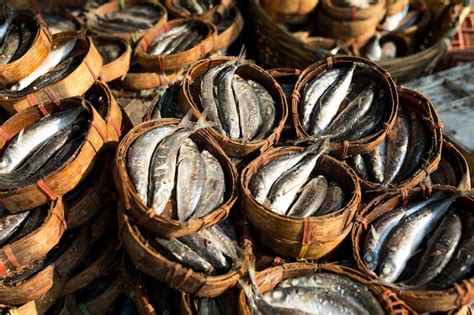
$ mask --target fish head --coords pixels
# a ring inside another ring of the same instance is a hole
[[[9,156],[3,156],[5,157],[0,157],[0,172],[6,168],[7,168],[10,163],[11,163],[11,158],[10,160]]]
[[[396,264],[389,260],[386,260],[380,267],[380,277],[383,281],[391,283],[395,281],[399,274],[400,274],[401,270],[400,266]]]

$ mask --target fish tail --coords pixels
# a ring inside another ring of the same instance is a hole
[[[329,152],[330,146],[330,138],[328,137],[326,137],[319,140],[308,147],[307,147],[305,151],[309,153],[318,155],[319,156],[325,153]]]
[[[458,186],[457,185],[457,189],[459,192],[467,194],[468,196],[472,196],[472,195],[468,193],[473,191],[470,188],[469,190],[470,184],[470,179],[469,172],[466,172],[463,176]]]
[[[259,313],[258,308],[256,301],[257,294],[258,291],[252,285],[247,283],[241,279],[239,279],[238,282],[244,293],[247,298],[247,300],[252,311],[252,315],[254,312]]]
[[[208,120],[209,108],[205,108],[201,114],[194,128],[194,131],[201,129],[213,127],[215,126],[215,123],[211,121]]]

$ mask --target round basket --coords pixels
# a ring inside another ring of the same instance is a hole
[[[175,6],[173,0],[164,0],[165,5],[170,15],[176,18],[198,18],[207,21],[211,21],[213,16],[215,12],[222,11],[226,6],[230,6],[234,0],[221,0],[219,4],[214,6],[209,10],[200,15],[196,15],[190,14],[179,8]]]
[[[314,170],[326,177],[337,181],[342,187],[348,197],[345,206],[338,211],[324,216],[303,218],[281,215],[258,203],[248,187],[251,180],[261,167],[270,161],[287,155],[293,152],[300,152],[304,149],[300,147],[281,147],[268,150],[254,160],[242,171],[241,184],[243,199],[242,209],[254,229],[256,238],[268,249],[280,256],[302,259],[318,259],[332,252],[345,238],[349,234],[354,216],[360,204],[361,196],[359,184],[355,174],[348,166],[327,155],[322,155],[316,163]]]
[[[87,19],[86,26],[93,34],[98,35],[107,35],[117,37],[132,43],[137,41],[149,30],[155,27],[159,27],[166,23],[168,18],[167,11],[163,5],[157,1],[151,0],[126,0],[122,1],[114,1],[106,3],[97,8],[92,14],[105,14],[117,11],[119,11],[121,7],[126,7],[138,3],[144,3],[149,4],[153,6],[157,9],[162,12],[161,16],[155,24],[150,28],[136,31],[132,33],[120,32],[105,32],[95,29],[91,19]]]
[[[209,133],[222,147],[226,154],[232,157],[243,157],[257,151],[263,152],[273,145],[279,138],[284,126],[287,116],[287,106],[285,97],[281,88],[277,82],[264,70],[258,66],[253,64],[244,64],[237,69],[236,73],[246,79],[251,79],[262,85],[270,94],[273,98],[275,105],[275,125],[272,133],[262,140],[244,142],[232,139],[221,134],[215,128],[209,129]],[[202,108],[198,100],[200,88],[200,77],[210,69],[215,67],[230,60],[233,57],[219,57],[215,58],[201,60],[191,66],[187,74],[182,82],[182,86],[178,95],[178,104],[184,114],[190,110],[197,119],[201,116]]]
[[[213,51],[219,51],[227,48],[237,39],[241,32],[244,26],[244,21],[239,9],[235,6],[236,7],[229,8],[228,12],[222,13],[229,15],[232,19],[231,24],[223,31],[219,33],[218,30],[213,47]],[[216,14],[214,14],[211,22],[216,23]]]
[[[36,261],[41,259],[53,248],[57,245],[66,229],[66,223],[64,217],[64,208],[62,200],[60,199],[50,203],[47,213],[41,224],[28,233],[2,247],[0,251],[3,254],[0,259],[0,264],[2,267],[0,271],[0,278],[4,278],[22,271],[29,268]],[[31,211],[43,211],[40,209],[35,209]]]
[[[374,1],[375,3],[371,4],[366,8],[359,8],[355,6],[344,6],[340,5],[337,1],[331,0],[322,0],[322,6],[327,13],[334,18],[341,20],[355,21],[358,20],[365,20],[370,19],[376,16],[381,20],[384,16],[385,12],[385,1],[380,0]]]
[[[357,140],[331,143],[331,154],[337,155],[343,157],[349,155],[358,153],[362,154],[370,152],[376,148],[385,138],[388,131],[392,129],[395,123],[399,103],[397,89],[395,84],[389,73],[373,63],[365,59],[357,57],[347,57],[342,56],[338,57],[330,57],[314,64],[305,69],[301,74],[296,84],[292,97],[292,103],[293,123],[295,127],[298,138],[305,138],[310,135],[304,128],[300,117],[301,109],[301,105],[300,98],[303,93],[305,85],[324,71],[327,71],[337,67],[350,66],[354,64],[358,64],[369,68],[371,72],[366,74],[367,78],[370,74],[370,78],[384,89],[386,102],[388,109],[385,119],[383,120],[382,127],[375,131],[372,131],[369,135]]]
[[[106,132],[106,124],[94,108],[87,102],[85,102],[90,114],[90,124],[83,143],[78,149],[72,157],[59,168],[46,176],[35,183],[9,190],[0,190],[0,204],[13,213],[33,208],[45,204],[50,200],[56,200],[63,195],[75,188],[91,168],[94,160],[97,153],[107,141]],[[24,128],[30,126],[41,119],[45,115],[59,111],[59,105],[62,109],[73,108],[82,106],[82,100],[77,98],[70,99],[61,101],[58,105],[51,103],[25,110],[9,119],[5,124],[1,126],[4,135],[8,135],[7,139],[0,137],[0,150],[3,150],[9,142],[9,140],[19,133]]]
[[[301,276],[309,275],[319,271],[332,273],[347,277],[368,287],[373,295],[378,299],[383,309],[389,314],[395,314],[406,315],[413,314],[413,311],[391,291],[378,285],[374,284],[361,273],[350,268],[334,264],[325,264],[295,263],[287,263],[280,266],[269,268],[257,273],[256,277],[257,285],[257,290],[263,293],[272,290],[281,282],[286,279]],[[243,315],[250,315],[252,312],[249,306],[244,292],[241,290],[238,303],[239,313]]]
[[[0,93],[0,106],[11,115],[23,110],[48,102],[53,102],[58,103],[63,99],[75,96],[81,96],[87,91],[98,78],[102,65],[102,58],[90,39],[83,35],[78,37],[75,49],[85,49],[87,52],[79,66],[70,73],[66,77],[59,81],[25,96],[17,97],[9,97]],[[53,35],[53,46],[71,39],[78,36],[76,32],[63,32]]]
[[[471,189],[471,182],[469,165],[466,159],[461,152],[457,149],[455,145],[445,139],[443,142],[441,157],[438,167],[430,176],[433,184],[446,185],[456,187],[461,185],[463,189]]]
[[[30,47],[23,56],[12,62],[7,64],[0,65],[0,84],[5,85],[15,83],[26,77],[40,66],[46,58],[51,50],[52,46],[52,42],[50,33],[46,25],[41,22],[38,16],[33,17],[31,14],[23,13],[19,13],[13,18],[12,23],[23,22],[34,24],[37,29],[32,43]]]
[[[176,81],[181,79],[184,72],[183,68],[176,71],[169,71],[160,73],[152,72],[128,72],[124,78],[111,82],[112,85],[121,89],[135,91],[157,88],[156,87],[160,86],[167,86],[171,82]]]
[[[282,15],[305,15],[311,13],[316,7],[319,1],[317,0],[283,0],[279,1],[263,0],[263,6],[266,11],[270,16],[275,17]]]
[[[155,128],[170,125],[176,125],[181,121],[177,119],[162,119],[160,120],[153,120],[145,122],[135,127],[124,137],[119,145],[116,153],[113,172],[115,185],[125,209],[131,214],[135,221],[142,225],[147,229],[152,231],[165,238],[170,238],[179,237],[193,233],[218,223],[225,219],[228,215],[237,198],[237,173],[236,169],[216,142],[211,138],[206,130],[199,130],[189,137],[194,141],[200,149],[206,149],[219,161],[225,176],[226,189],[223,203],[216,209],[207,215],[185,223],[160,215],[154,214],[154,210],[148,208],[144,205],[131,181],[127,171],[126,162],[129,147],[136,138],[145,133]],[[169,203],[167,207],[172,206]]]
[[[414,113],[420,116],[422,122],[428,138],[431,143],[427,143],[427,148],[421,162],[411,174],[406,178],[389,185],[388,189],[398,189],[402,187],[408,189],[412,188],[418,185],[428,176],[436,170],[441,159],[443,140],[443,131],[441,123],[435,108],[428,98],[416,91],[407,88],[399,87],[398,91],[400,106],[407,114]],[[375,190],[383,186],[382,184],[365,180],[359,177],[362,188],[367,191]]]
[[[406,204],[411,201],[420,200],[429,196],[434,192],[439,191],[444,191],[450,193],[455,193],[455,188],[447,186],[438,186],[432,187],[422,186],[424,187],[384,194],[372,200],[361,212],[357,217],[352,233],[353,254],[357,264],[358,268],[371,277],[374,277],[366,268],[361,256],[361,249],[366,232],[372,222],[384,214],[391,211],[397,207]],[[396,292],[398,296],[417,312],[446,312],[471,303],[474,299],[471,289],[474,283],[474,278],[470,278],[446,290],[426,291],[421,291],[409,290],[399,287],[394,284],[390,287]],[[456,200],[455,204],[459,205],[462,204],[468,211],[472,211],[474,202],[473,198],[461,197]]]
[[[111,142],[118,142],[121,136],[122,130],[122,111],[111,91],[106,84],[100,81],[96,81],[86,93],[85,97],[97,111],[106,123],[107,131],[107,139]]]
[[[94,42],[95,46],[99,46],[102,44],[113,43],[119,45],[121,50],[121,54],[117,58],[113,60],[108,63],[104,63],[103,67],[100,74],[101,79],[105,82],[109,82],[119,78],[123,78],[127,74],[130,64],[132,49],[129,43],[124,39],[111,36],[103,36],[91,36],[92,41]]]
[[[119,206],[119,236],[124,245],[124,247],[137,269],[161,281],[165,282],[172,288],[201,297],[216,297],[235,285],[238,281],[245,273],[252,254],[252,243],[248,238],[244,238],[242,242],[242,249],[240,252],[240,262],[237,268],[223,275],[213,276],[207,275],[197,272],[178,263],[170,260],[163,256],[150,245],[140,232],[138,228],[130,223],[129,218],[125,213],[123,207]]]
[[[147,32],[138,43],[135,51],[138,63],[145,69],[158,72],[182,69],[203,58],[209,54],[213,49],[217,34],[215,26],[208,22],[198,19],[178,19],[164,24],[160,27],[154,28]],[[197,24],[200,34],[206,36],[197,45],[184,51],[167,55],[150,55],[148,52],[148,48],[151,42],[162,33],[176,27],[184,24],[188,22],[193,22]]]

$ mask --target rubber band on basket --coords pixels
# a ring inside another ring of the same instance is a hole
[[[43,90],[44,92],[51,101],[56,105],[57,105],[60,110],[63,110],[63,107],[61,105],[60,100],[59,100],[51,89],[50,87],[45,87]]]
[[[311,234],[312,230],[310,218],[305,218],[303,222],[303,232],[301,248],[297,258],[299,260],[303,260],[308,250],[311,243]]]
[[[35,107],[39,104],[38,103],[34,97],[34,95],[32,94],[28,94],[27,96],[26,94],[26,99],[29,106],[30,107]]]
[[[38,188],[51,200],[56,200],[59,198],[57,194],[47,185],[43,179],[40,179],[37,183]]]
[[[98,79],[98,76],[93,70],[91,66],[87,60],[88,59],[84,59],[83,62],[86,67],[94,80],[95,81],[99,80]]]
[[[8,270],[2,260],[0,260],[0,276],[2,277],[6,277],[8,274]]]
[[[3,249],[4,253],[8,260],[17,270],[21,268],[22,267],[15,256],[10,246],[7,244]]]
[[[343,141],[342,146],[342,153],[341,158],[344,159],[347,157],[349,150],[350,144],[348,140],[344,140],[346,141]]]
[[[163,58],[160,54],[159,57],[158,55],[156,59],[157,63],[157,64],[159,71],[164,71],[164,67]]]
[[[150,46],[150,41],[147,36],[144,36],[143,38],[142,45],[141,45],[144,52],[146,53],[148,52],[149,44]]]
[[[164,23],[162,29],[163,27],[164,32],[166,32],[170,30],[171,29],[171,25],[170,27],[169,23]]]
[[[356,19],[357,12],[357,8],[354,6],[352,6],[351,9],[351,17],[354,22]]]
[[[4,129],[0,127],[0,137],[4,139],[6,143],[7,142],[10,140],[11,140],[11,136],[5,131],[4,130]]]

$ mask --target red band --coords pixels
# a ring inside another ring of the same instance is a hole
[[[4,142],[9,142],[7,141],[11,140],[11,136],[3,130],[4,129],[0,127],[0,137],[1,137],[6,141]]]
[[[33,95],[34,94],[28,94],[26,97],[27,102],[30,107],[34,107],[38,105],[38,104]]]
[[[343,159],[346,158],[349,150],[349,141],[345,140],[344,142],[343,140],[342,147],[342,156],[341,156]]]
[[[45,87],[43,90],[45,93],[54,104],[56,104],[62,111],[63,107],[62,109],[60,105],[60,100],[58,99],[54,93],[50,88],[51,87]]]
[[[94,121],[92,121],[91,126],[97,131],[99,135],[102,139],[104,143],[107,141],[107,136],[97,125]]]
[[[38,104],[37,107],[40,111],[43,116],[48,116],[50,114],[46,108],[45,108],[44,104]]]
[[[164,32],[165,32],[169,31],[171,27],[170,27],[169,23],[165,23],[164,25],[163,23],[163,28]]]
[[[302,243],[307,245],[311,244],[311,234],[312,230],[310,218],[305,218],[304,221],[303,234]]]
[[[357,11],[356,7],[352,6],[351,8],[351,12],[352,20],[355,21],[356,19],[356,15]]]
[[[146,35],[143,39],[142,44],[142,48],[145,53],[149,52],[148,51],[148,47],[149,49],[150,42],[147,36]]]
[[[2,277],[6,277],[8,275],[8,271],[4,263],[0,259],[0,276]]]
[[[17,270],[21,268],[21,266],[13,253],[11,247],[8,245],[6,245],[3,249],[4,252],[8,260]]]
[[[51,188],[49,188],[42,178],[37,183],[38,188],[46,195],[52,200],[57,200],[58,198],[58,197]]]
[[[98,79],[98,75],[95,73],[87,60],[88,59],[84,59],[83,62],[87,68],[94,80],[95,81],[99,80]]]

